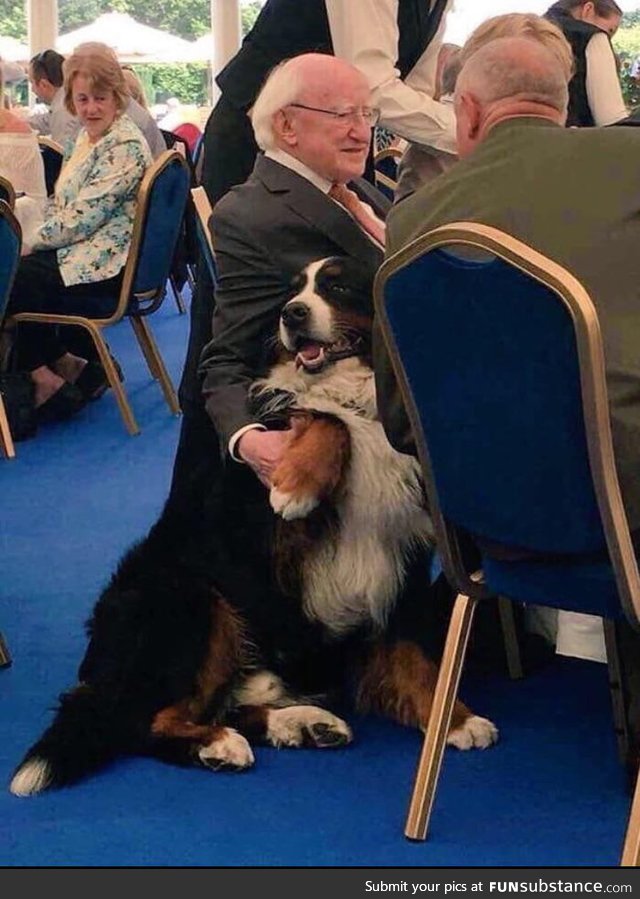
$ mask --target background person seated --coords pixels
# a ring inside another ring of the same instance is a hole
[[[129,101],[121,69],[109,48],[96,47],[93,53],[72,54],[64,65],[64,98],[67,111],[80,120],[82,128],[74,144],[68,143],[64,162],[44,224],[37,231],[32,245],[23,244],[23,253],[8,306],[8,314],[26,311],[41,311],[82,314],[97,317],[111,314],[116,306],[130,243],[139,186],[152,155],[138,127],[123,113]],[[107,380],[101,366],[66,352],[53,326],[23,322],[19,329],[17,353],[18,367],[30,371],[35,385],[35,403],[42,421],[75,413],[86,399],[95,398],[106,389]]]
[[[66,104],[63,89],[63,68],[64,58],[54,50],[48,50],[33,57],[29,67],[29,78],[32,89],[38,98],[49,105],[49,112],[33,114],[28,119],[29,123],[39,134],[48,135],[64,147],[68,140],[75,139],[82,125],[78,117],[72,114]],[[153,158],[157,158],[167,147],[157,125],[147,110],[141,106],[133,99],[125,82],[126,105],[124,110],[131,120],[139,127],[147,142]],[[111,54],[114,64],[120,65],[112,49],[99,42],[87,42],[76,46],[73,56],[85,54],[91,56],[98,52]]]
[[[36,136],[23,119],[0,105],[0,174],[10,181],[16,194],[15,212],[23,231],[23,239],[42,224],[46,195],[44,167]],[[4,63],[0,62],[0,96],[4,96],[4,84],[3,79]]]

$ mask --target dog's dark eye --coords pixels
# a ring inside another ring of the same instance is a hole
[[[348,289],[342,285],[338,284],[334,284],[331,288],[332,293],[340,294],[344,294],[348,293]]]

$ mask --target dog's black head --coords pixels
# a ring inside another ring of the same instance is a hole
[[[291,283],[295,294],[283,308],[280,319],[279,336],[284,347],[295,355],[297,365],[309,372],[318,372],[332,362],[351,356],[370,358],[373,308],[372,298],[373,272],[351,258],[334,256],[311,263]]]

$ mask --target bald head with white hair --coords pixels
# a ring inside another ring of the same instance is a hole
[[[305,53],[285,61],[274,68],[265,81],[250,114],[257,145],[265,151],[282,151],[295,158],[319,175],[332,182],[340,184],[361,176],[364,170],[371,138],[371,124],[364,114],[370,111],[371,93],[368,81],[361,71],[349,63],[332,55],[316,53]]]
[[[457,123],[457,145],[460,158],[469,155],[497,123],[516,116],[535,116],[547,118],[561,125],[565,124],[568,100],[567,74],[555,53],[537,41],[522,37],[502,37],[489,42],[472,54],[465,63],[458,77],[455,92],[455,107]]]

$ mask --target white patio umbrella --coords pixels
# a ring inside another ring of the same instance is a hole
[[[30,58],[30,53],[27,45],[12,37],[0,37],[0,57],[5,62],[20,63],[27,62]]]
[[[56,49],[64,55],[69,54],[78,44],[90,41],[98,41],[106,44],[112,48],[122,63],[147,62],[180,62],[187,55],[191,47],[191,42],[165,32],[140,23],[128,14],[116,12],[110,12],[100,16],[92,23],[60,36],[56,43]]]

